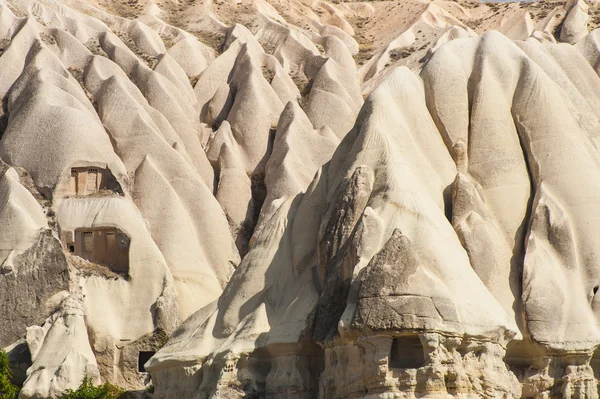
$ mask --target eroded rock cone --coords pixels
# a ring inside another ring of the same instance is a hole
[[[7,351],[22,398],[59,398],[67,388],[77,388],[86,374],[96,383],[109,382],[148,398],[248,397],[289,398],[401,397],[456,398],[596,398],[598,394],[598,302],[600,243],[596,220],[599,209],[600,55],[597,1],[492,2],[408,0],[340,3],[296,1],[231,2],[0,0],[0,343]]]

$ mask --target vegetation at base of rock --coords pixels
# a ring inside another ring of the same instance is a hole
[[[90,378],[86,374],[81,384],[75,391],[69,389],[62,395],[60,399],[118,399],[126,392],[118,387],[107,382],[103,385],[95,386]]]
[[[0,399],[16,399],[19,391],[19,388],[16,386],[11,383],[12,373],[9,365],[9,361],[8,354],[4,350],[0,349]]]

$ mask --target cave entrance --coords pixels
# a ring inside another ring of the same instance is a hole
[[[144,366],[156,352],[152,351],[140,351],[138,355],[138,371],[141,372],[146,372],[146,370]]]
[[[389,366],[392,368],[419,368],[425,366],[425,360],[423,347],[418,336],[405,336],[393,338],[389,359]]]

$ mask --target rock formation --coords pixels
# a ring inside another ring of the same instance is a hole
[[[591,0],[495,3],[430,0],[356,2],[159,0],[107,1],[83,0],[0,0],[0,345],[9,355],[20,398],[58,398],[88,376],[94,383],[108,382],[155,399],[260,397],[273,398],[599,398],[600,294],[600,238],[595,217],[600,214],[600,53],[600,3]]]

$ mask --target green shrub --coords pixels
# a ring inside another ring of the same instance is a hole
[[[16,386],[11,383],[12,373],[9,364],[9,360],[8,355],[5,351],[0,348],[0,399],[13,399],[17,398],[19,390],[17,386]]]
[[[108,382],[99,386],[94,386],[90,378],[86,375],[81,384],[75,391],[71,390],[67,390],[61,397],[60,399],[118,399],[125,392],[120,388],[109,383]]]

